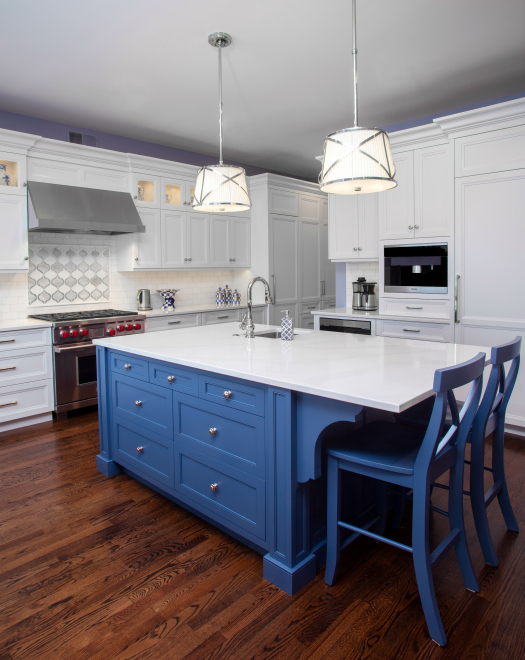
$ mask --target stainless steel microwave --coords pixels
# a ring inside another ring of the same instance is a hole
[[[417,244],[384,246],[384,293],[439,293],[444,294],[448,293],[448,244]]]

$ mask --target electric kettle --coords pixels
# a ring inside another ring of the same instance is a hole
[[[152,309],[151,304],[150,289],[139,289],[137,296],[137,311],[147,311]]]

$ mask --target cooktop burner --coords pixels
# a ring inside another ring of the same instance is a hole
[[[119,310],[107,309],[105,310],[98,310],[82,311],[58,313],[54,313],[35,315],[30,315],[29,317],[41,320],[59,323],[74,321],[85,321],[93,319],[100,319],[113,317],[134,316],[139,314],[135,311],[125,311]]]

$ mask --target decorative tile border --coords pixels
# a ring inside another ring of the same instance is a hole
[[[110,301],[110,246],[96,246],[68,245],[30,244],[29,249],[28,299],[29,305],[66,305]]]

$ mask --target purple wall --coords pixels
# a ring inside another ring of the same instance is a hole
[[[52,121],[21,115],[0,110],[0,128],[33,134],[48,138],[65,141],[69,141],[69,131],[90,135],[96,137],[96,147],[126,153],[131,153],[189,164],[197,166],[201,166],[216,162],[217,157],[192,152],[180,149],[102,132]],[[273,171],[232,161],[226,161],[230,164],[235,164],[244,167],[249,176]]]

